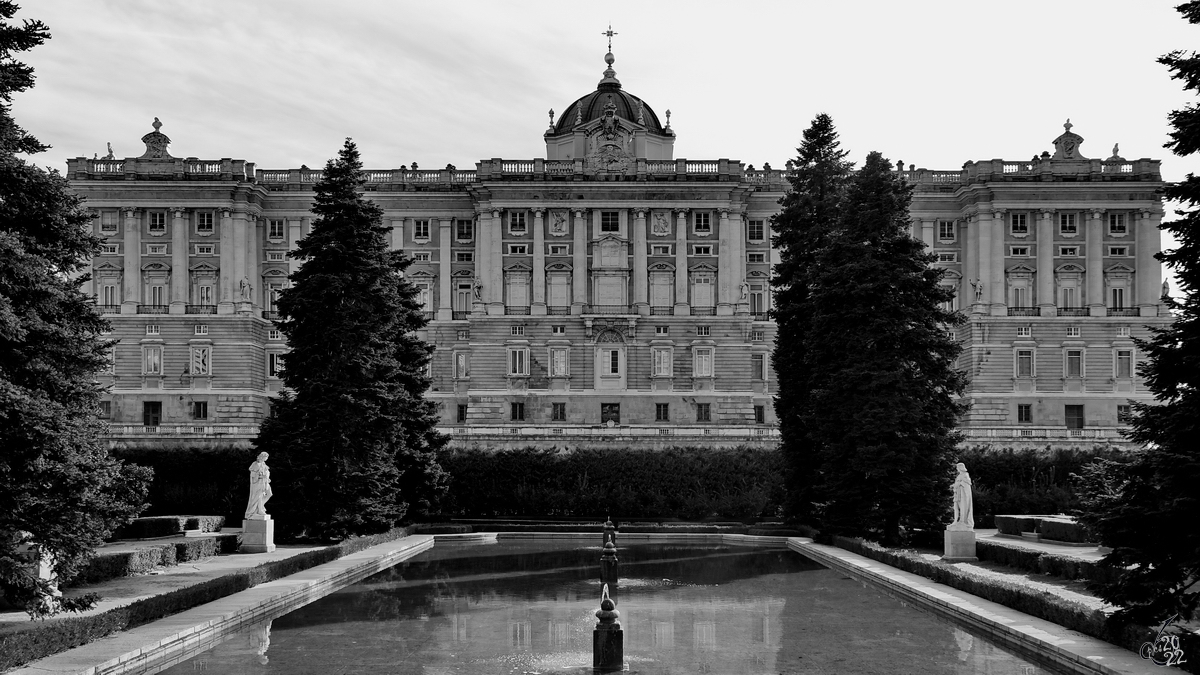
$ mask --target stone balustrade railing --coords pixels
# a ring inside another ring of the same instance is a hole
[[[920,168],[911,168],[900,172],[908,182],[937,189],[937,185],[960,185],[998,181],[1044,181],[1067,180],[1106,181],[1125,180],[1158,182],[1162,180],[1159,161],[1149,159],[1127,160],[1061,160],[1043,159],[1019,162],[995,159],[976,162],[967,162],[960,171],[937,171]]]
[[[68,177],[76,179],[103,179],[184,180],[217,180],[243,182],[255,180],[255,163],[227,158],[216,160],[203,160],[196,158],[160,158],[91,159],[81,157],[68,160]]]

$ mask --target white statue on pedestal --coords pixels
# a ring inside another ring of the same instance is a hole
[[[948,526],[947,530],[962,530],[969,531],[974,530],[972,483],[964,463],[957,463],[958,472],[953,484],[953,522]]]
[[[253,516],[266,516],[265,504],[273,494],[270,485],[270,472],[268,467],[265,463],[269,455],[265,452],[261,452],[254,463],[250,464],[250,491],[248,503],[244,518],[249,519]]]

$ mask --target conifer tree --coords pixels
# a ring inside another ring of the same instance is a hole
[[[282,532],[329,539],[383,531],[395,525],[413,505],[427,510],[445,490],[446,477],[435,458],[446,439],[433,428],[438,418],[433,403],[423,397],[430,383],[424,372],[434,349],[415,334],[427,324],[417,300],[417,288],[402,274],[412,261],[386,245],[390,230],[381,223],[382,209],[361,195],[365,179],[356,145],[347,139],[337,158],[329,161],[315,189],[313,229],[290,255],[304,262],[279,298],[280,327],[292,350],[283,357],[285,393],[277,400],[256,441],[257,449],[270,452],[275,496],[270,505]]]
[[[1189,173],[1183,181],[1167,186],[1165,197],[1183,203],[1177,219],[1161,226],[1175,236],[1180,246],[1157,255],[1178,277],[1179,300],[1164,295],[1162,302],[1175,317],[1167,328],[1150,328],[1150,340],[1134,340],[1143,357],[1137,371],[1156,398],[1153,404],[1133,403],[1128,438],[1143,447],[1130,464],[1101,463],[1083,471],[1081,520],[1092,528],[1101,543],[1114,549],[1101,563],[1117,572],[1115,579],[1095,586],[1103,599],[1121,608],[1114,616],[1115,621],[1156,625],[1177,614],[1186,619],[1196,618],[1200,591],[1200,178]],[[1168,114],[1173,129],[1166,147],[1181,157],[1200,153],[1200,108],[1194,103]],[[1159,58],[1190,92],[1200,92],[1200,54],[1178,50]],[[1200,24],[1200,1],[1193,0],[1176,8],[1190,24]],[[1192,643],[1183,649],[1191,659],[1199,658],[1200,640],[1184,631],[1181,636]]]
[[[37,560],[46,557],[58,582],[68,581],[110,532],[141,510],[151,472],[111,458],[98,435],[104,428],[97,415],[101,395],[94,375],[107,366],[109,343],[100,336],[109,328],[92,300],[80,290],[91,256],[99,251],[100,240],[89,233],[92,219],[60,174],[31,165],[17,155],[39,153],[49,148],[21,128],[10,116],[11,96],[33,86],[32,69],[13,56],[39,45],[50,37],[44,22],[25,19],[20,26],[10,22],[19,7],[0,0],[0,590],[9,602],[23,606],[33,617],[94,605],[95,595],[71,599],[52,596],[51,580],[38,579]]]

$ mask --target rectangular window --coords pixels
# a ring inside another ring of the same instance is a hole
[[[528,245],[524,244],[508,244],[508,254],[513,255],[526,255],[528,251]]]
[[[1115,360],[1115,369],[1116,377],[1121,378],[1131,378],[1133,371],[1133,367],[1132,350],[1124,349],[1120,349],[1116,351]]]
[[[606,425],[609,421],[615,424],[620,424],[620,403],[601,403],[601,423]]]
[[[109,211],[101,212],[100,219],[100,232],[103,234],[116,234],[118,231],[118,212]]]
[[[162,346],[158,345],[143,346],[143,375],[161,375],[163,371],[162,360]]]
[[[548,246],[550,256],[570,256],[570,245],[566,244],[552,244]]]
[[[522,325],[515,325],[510,327],[510,336],[525,336],[525,327]]]
[[[697,422],[711,422],[711,404],[707,403],[696,403],[697,418]]]
[[[619,212],[613,211],[602,211],[600,215],[600,233],[616,233],[620,231],[619,222]]]
[[[761,264],[766,262],[766,254],[761,252],[751,252],[747,254],[747,262],[751,264]]]
[[[209,334],[209,330],[208,325],[204,324],[198,324],[194,326],[194,335],[201,336]]]
[[[1069,349],[1065,351],[1065,357],[1064,372],[1066,377],[1083,377],[1083,350],[1079,349]]]
[[[158,234],[165,233],[165,212],[149,212],[149,232]]]
[[[474,261],[473,252],[469,251],[457,251],[455,254],[456,258],[456,262],[463,263],[469,263]]]
[[[1018,349],[1016,352],[1016,377],[1033,377],[1034,353],[1032,349]]]
[[[699,337],[710,337],[710,327],[706,325],[701,326],[697,326],[696,331],[696,335]]]
[[[430,237],[430,221],[427,219],[414,220],[413,239],[416,240],[428,240]]]
[[[552,402],[552,410],[551,421],[562,422],[566,421],[566,402]]]
[[[694,367],[693,369],[694,377],[712,377],[713,373],[713,348],[709,347],[703,347],[694,349]]]
[[[457,423],[464,423],[467,421],[467,417],[468,405],[464,404],[457,404],[457,408],[456,419]]]
[[[671,377],[673,374],[673,350],[669,347],[652,347],[653,365],[653,375],[656,377]]]
[[[209,244],[207,245],[195,245],[195,255],[214,255],[215,249],[214,245]]]
[[[1030,246],[1010,246],[1010,257],[1030,257]]]
[[[1112,235],[1123,235],[1127,234],[1127,229],[1126,225],[1125,214],[1117,213],[1108,214],[1109,233]]]
[[[413,257],[414,262],[431,262],[431,252],[414,252],[412,257]]]
[[[99,409],[98,414],[101,419],[111,419],[112,415],[112,404],[111,400],[103,400],[99,402]]]
[[[754,420],[756,424],[764,424],[766,420],[765,409],[765,405],[754,405]]]
[[[747,241],[758,242],[764,241],[765,235],[765,228],[763,220],[749,220],[747,224]]]
[[[956,241],[956,234],[955,221],[949,220],[940,220],[938,223],[938,235],[939,241],[948,242]]]
[[[1068,429],[1077,430],[1083,429],[1084,425],[1084,405],[1065,405],[1065,416],[1066,426]]]
[[[157,401],[145,401],[143,404],[143,426],[156,427],[161,423],[162,417],[162,403]]]
[[[457,219],[455,226],[455,232],[456,240],[462,242],[470,242],[473,238],[473,221],[468,219]]]
[[[282,353],[278,352],[270,352],[268,355],[268,376],[274,378],[281,377],[283,372]]]
[[[196,227],[197,233],[206,234],[210,234],[214,231],[213,218],[213,214],[210,212],[196,213]]]
[[[550,349],[550,376],[555,377],[564,377],[568,376],[568,363],[569,365],[568,350],[566,347],[554,347]]]
[[[1130,405],[1124,404],[1117,404],[1117,420],[1118,424],[1129,424],[1132,410]]]
[[[957,252],[937,252],[937,262],[942,263],[957,263],[958,259]]]
[[[1059,224],[1060,234],[1071,236],[1077,234],[1076,216],[1072,213],[1059,213]]]
[[[208,402],[204,401],[192,401],[192,418],[196,420],[208,420]]]
[[[751,354],[751,380],[764,381],[767,379],[766,374],[766,354]]]
[[[672,253],[670,245],[662,244],[656,244],[651,246],[651,255],[660,256],[670,256]]]
[[[1127,327],[1118,327],[1118,337],[1130,337],[1130,328],[1126,326]]]
[[[167,254],[167,246],[164,244],[151,244],[147,246],[147,254],[152,255],[163,255]]]
[[[709,256],[713,255],[713,245],[693,245],[693,249],[692,254],[696,256]]]
[[[669,403],[655,403],[655,422],[670,422]]]
[[[268,339],[273,341],[282,340],[282,334],[280,330],[276,329],[269,329],[268,332]]]
[[[510,421],[525,421],[525,407],[523,402],[510,402]]]
[[[1059,246],[1059,257],[1078,257],[1079,253],[1079,246]]]
[[[270,219],[268,222],[268,238],[275,240],[283,240],[285,237],[285,221],[282,219]]]
[[[1031,327],[1027,326],[1022,327],[1017,327],[1017,338],[1027,338],[1031,337]]]
[[[1075,308],[1076,306],[1076,289],[1072,287],[1065,287],[1060,289],[1061,307],[1066,309]]]
[[[1078,327],[1066,327],[1066,337],[1081,337],[1081,329]]]
[[[1108,255],[1111,257],[1126,257],[1129,255],[1127,246],[1108,246]]]
[[[607,370],[609,375],[620,375],[620,350],[607,350]]]
[[[266,255],[267,262],[280,262],[284,261],[285,252],[281,251],[268,251]]]
[[[565,325],[552,325],[552,335],[565,335],[566,331],[565,330]]]
[[[101,250],[101,254],[115,255],[119,255],[119,244],[102,244],[100,248]]]
[[[528,365],[528,348],[508,348],[508,375],[513,376],[525,376],[529,374]]]
[[[470,373],[470,357],[468,352],[453,352],[453,377],[457,379],[464,379],[469,377]]]
[[[526,231],[526,214],[522,211],[517,212],[513,211],[508,213],[509,219],[509,232],[512,234],[524,234]]]
[[[1018,308],[1024,308],[1028,306],[1029,289],[1024,287],[1015,287],[1011,289],[1011,294],[1012,306]]]
[[[1028,234],[1027,214],[1021,213],[1012,213],[1010,217],[1011,233],[1015,235],[1024,235]]]
[[[1032,423],[1032,404],[1017,404],[1017,423]]]
[[[669,336],[670,332],[670,326],[655,326],[655,336]]]
[[[154,285],[149,288],[149,304],[161,306],[165,304],[165,287],[160,285]]]
[[[105,285],[102,289],[102,304],[110,306],[118,304],[116,289],[115,285]]]
[[[145,326],[145,334],[148,336],[155,336],[160,335],[160,326],[158,325],[151,324]]]
[[[711,234],[711,214],[707,212],[699,212],[694,214],[694,233],[701,235],[706,235]]]
[[[212,286],[199,286],[197,292],[199,304],[203,306],[210,306],[214,304],[214,290]]]
[[[761,330],[752,330],[750,333],[750,340],[753,342],[760,342],[764,341],[765,337],[765,332]]]

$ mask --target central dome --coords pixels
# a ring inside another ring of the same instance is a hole
[[[664,130],[655,112],[640,98],[624,91],[611,66],[615,59],[610,51],[604,58],[608,66],[596,90],[578,99],[569,106],[560,117],[549,135],[557,135],[569,132],[577,126],[601,118],[611,103],[616,115],[635,123],[645,126],[649,132],[659,135],[672,135],[672,132]]]

